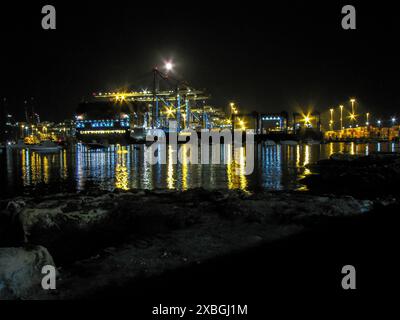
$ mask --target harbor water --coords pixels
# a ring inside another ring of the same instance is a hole
[[[207,189],[240,189],[246,191],[252,191],[261,189],[276,190],[305,189],[299,180],[312,172],[307,168],[307,164],[326,158],[339,151],[351,154],[368,154],[372,152],[398,152],[398,143],[373,143],[369,144],[343,143],[326,143],[328,144],[279,145],[269,146],[262,144],[256,145],[254,172],[248,176],[244,174],[243,162],[225,158],[231,156],[221,151],[221,164],[201,164],[173,163],[174,151],[170,146],[164,149],[167,164],[150,164],[146,158],[148,154],[145,145],[111,146],[106,149],[93,150],[79,144],[52,154],[45,154],[25,149],[19,150],[3,150],[0,156],[0,180],[3,186],[2,198],[35,192],[83,191],[93,187],[111,191],[117,189],[127,190],[134,189],[167,189],[184,190],[201,187]],[[240,159],[245,159],[245,148],[236,150]],[[184,145],[180,145],[182,154],[186,154]]]

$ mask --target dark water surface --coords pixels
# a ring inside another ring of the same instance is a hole
[[[120,189],[127,190],[134,188],[139,189],[151,189],[162,188],[182,190],[200,187],[208,189],[222,188],[247,190],[248,191],[260,189],[279,190],[305,188],[297,180],[311,173],[305,166],[320,159],[328,158],[332,153],[343,151],[353,154],[366,154],[377,151],[386,152],[397,151],[398,146],[392,143],[361,144],[329,143],[313,145],[284,145],[268,146],[260,144],[256,148],[255,169],[251,175],[244,175],[244,167],[245,149],[237,149],[240,161],[232,161],[229,153],[221,152],[221,164],[202,165],[198,164],[173,164],[174,151],[170,146],[163,150],[167,160],[167,164],[150,165],[146,159],[147,155],[144,145],[133,145],[125,147],[112,146],[104,150],[89,150],[81,144],[55,154],[41,154],[27,150],[4,150],[0,156],[0,179],[3,190],[1,194],[2,198],[30,192],[33,190],[47,192],[84,190],[92,187],[108,190]],[[228,163],[224,164],[225,156]],[[183,144],[180,148],[186,148]]]

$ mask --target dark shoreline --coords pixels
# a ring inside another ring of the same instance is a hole
[[[308,192],[263,191],[251,194],[239,191],[194,189],[183,192],[160,190],[149,191],[135,190],[124,192],[89,191],[82,193],[65,193],[34,197],[18,197],[10,201],[1,201],[0,266],[2,262],[2,247],[20,247],[20,255],[35,253],[47,261],[54,261],[59,270],[57,291],[37,290],[37,281],[19,296],[11,292],[10,297],[45,300],[95,299],[153,301],[186,301],[192,303],[204,299],[204,292],[210,291],[206,298],[220,301],[221,296],[230,301],[259,301],[260,297],[254,286],[265,288],[266,294],[284,298],[302,296],[307,292],[318,295],[349,296],[340,286],[341,268],[349,263],[358,269],[358,290],[353,293],[358,297],[390,288],[397,266],[394,257],[398,237],[397,233],[399,204],[397,194],[386,195],[380,191],[372,198],[370,193],[353,197],[346,195],[322,194],[316,190]],[[28,269],[39,262],[34,260],[20,267]],[[379,175],[394,168],[385,165]]]
[[[271,242],[261,243],[253,247],[241,250],[219,257],[215,257],[201,264],[184,267],[150,278],[140,279],[126,283],[122,286],[109,286],[84,299],[105,299],[151,301],[194,303],[205,300],[222,301],[221,297],[230,301],[263,301],[257,288],[264,288],[266,295],[278,299],[298,298],[305,295],[318,299],[318,294],[355,299],[362,297],[376,297],[378,292],[384,294],[396,280],[391,276],[396,275],[398,265],[393,250],[400,239],[397,233],[397,226],[400,219],[396,213],[400,207],[398,204],[385,208],[381,207],[362,216],[337,218],[321,223],[299,233]],[[358,270],[358,290],[352,293],[344,291],[340,286],[342,265],[353,264]]]
[[[131,281],[136,288],[136,281],[145,283],[153,278],[163,277],[164,272],[175,274],[174,270],[195,270],[205,263],[218,265],[230,256],[248,256],[253,248],[267,248],[285,239],[297,247],[298,240],[293,237],[334,224],[342,219],[346,221],[374,209],[379,203],[346,197],[331,197],[310,195],[303,192],[269,192],[250,194],[234,191],[207,191],[199,189],[181,193],[164,191],[144,192],[101,193],[94,196],[71,195],[65,194],[44,197],[41,201],[25,199],[23,207],[13,209],[18,217],[25,244],[44,245],[60,269],[59,289],[49,295],[42,292],[30,294],[26,297],[37,299],[84,299],[103,295],[108,291],[112,295],[122,287],[128,289]],[[101,210],[97,212],[93,206],[98,206]],[[145,204],[152,204],[147,209]]]

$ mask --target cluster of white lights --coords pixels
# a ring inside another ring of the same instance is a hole
[[[98,130],[94,131],[88,130],[87,130],[79,132],[82,134],[124,134],[127,132],[124,130]]]
[[[264,121],[271,120],[277,120],[281,121],[281,117],[262,117],[263,122]]]
[[[114,127],[115,122],[116,123],[120,123],[121,128],[122,127],[129,127],[129,116],[127,115],[123,115],[124,120],[118,120],[120,119],[112,120],[85,120],[77,121],[76,124],[76,128],[81,129],[86,127],[85,123],[89,124],[93,128],[101,128]]]

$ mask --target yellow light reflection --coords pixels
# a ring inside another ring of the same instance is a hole
[[[306,176],[312,173],[310,171],[308,168],[305,167],[310,163],[311,153],[311,149],[309,145],[306,145],[305,148],[305,156],[303,166],[305,168],[304,173],[305,177]]]
[[[350,149],[350,154],[353,155],[355,154],[355,143],[353,142],[351,142]]]
[[[240,189],[244,191],[248,190],[247,189],[248,181],[247,183],[247,178],[245,174],[246,158],[245,153],[245,149],[246,148],[242,147],[240,149],[240,158],[239,162],[240,170],[239,169],[240,175],[239,173],[240,181]]]
[[[62,152],[62,178],[65,179],[66,179],[68,175],[67,158],[67,151],[64,149]]]
[[[43,159],[43,182],[47,184],[48,182],[49,184],[49,169],[50,171],[49,165],[49,161],[47,156],[44,156]],[[37,155],[40,164],[41,160],[41,159],[39,155]]]
[[[30,168],[29,154],[28,150],[23,149],[21,152],[22,158],[22,175],[23,185],[26,186],[30,184],[30,175],[31,177]]]
[[[245,148],[241,147],[240,149],[234,149],[234,157],[228,156],[227,168],[227,175],[228,189],[239,189],[245,191],[247,191],[248,186],[248,182],[247,177],[245,174],[246,159],[245,152]],[[231,153],[231,151],[227,151],[227,155]]]
[[[188,152],[186,143],[181,146],[182,162],[182,188],[183,190],[187,190],[188,188],[188,163],[187,152]]]
[[[312,149],[309,145],[305,145],[304,148],[304,160],[302,164],[301,161],[301,150],[300,146],[297,146],[296,153],[297,153],[296,162],[296,167],[300,169],[304,170],[302,175],[299,175],[300,180],[301,179],[311,174],[311,171],[306,167],[310,162]],[[308,190],[307,186],[303,185],[296,190],[301,191],[308,191]]]
[[[40,157],[37,153],[33,152],[32,152],[30,157],[31,169],[31,182],[34,184],[41,182],[42,169],[42,165]]]
[[[174,189],[175,187],[174,173],[173,154],[173,149],[171,145],[169,145],[168,148],[168,168],[167,179],[167,183],[168,189]]]
[[[329,145],[329,158],[334,152],[334,145],[332,141]]]
[[[117,164],[115,170],[115,185],[117,189],[125,190],[129,190],[129,176],[126,164],[126,156],[127,152],[126,147],[120,147],[120,145],[117,149]]]

